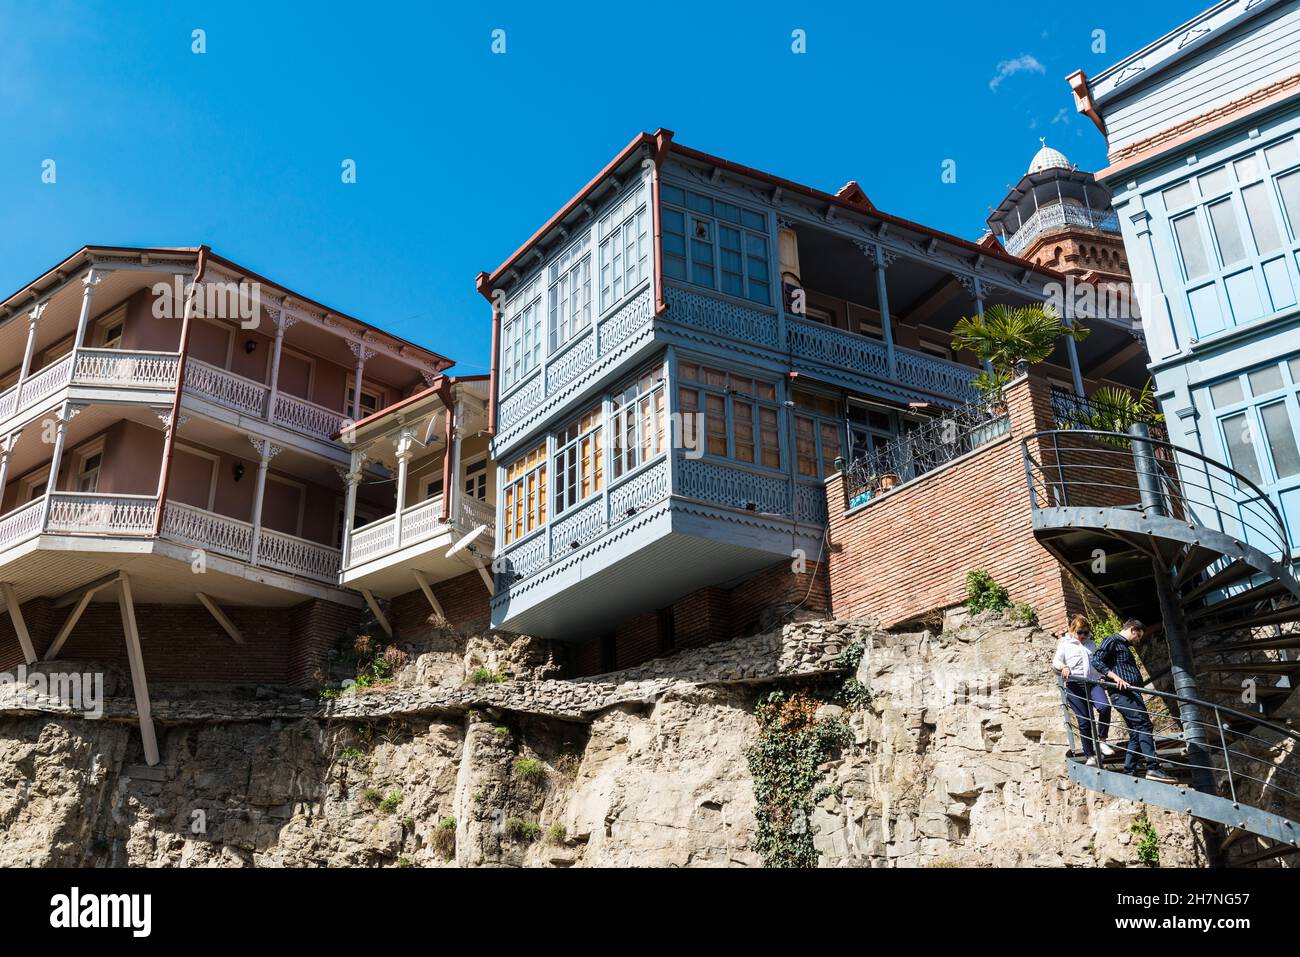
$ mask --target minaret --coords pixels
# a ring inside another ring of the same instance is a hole
[[[1040,138],[1041,147],[1024,175],[986,220],[994,238],[1000,241],[1010,253],[1085,281],[1105,285],[1128,287],[1131,282],[1128,261],[1109,191],[1097,182],[1093,174],[1076,169],[1060,151],[1051,148]]]

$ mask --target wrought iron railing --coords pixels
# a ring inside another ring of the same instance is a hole
[[[1121,230],[1116,212],[1106,212],[1079,206],[1057,203],[1039,208],[1006,242],[1007,251],[1017,256],[1036,238],[1048,230],[1077,226],[1118,234]]]
[[[1005,403],[977,401],[959,407],[911,428],[897,438],[861,457],[856,457],[846,466],[846,488],[849,508],[861,505],[901,484],[921,477],[1009,432],[1010,428],[1009,416]]]
[[[1198,779],[1213,788],[1212,795],[1229,800],[1235,810],[1247,806],[1291,819],[1300,805],[1300,773],[1295,765],[1300,753],[1300,734],[1282,725],[1261,720],[1259,716],[1208,701],[1130,684],[1126,690],[1142,699],[1152,726],[1153,742],[1159,763],[1168,771],[1187,777],[1186,784],[1195,785]],[[1115,741],[1110,757],[1102,754],[1102,744],[1108,744],[1096,719],[1083,726],[1070,707],[1067,695],[1084,693],[1084,687],[1096,685],[1111,693],[1120,689],[1112,682],[1081,679],[1071,689],[1058,675],[1057,682],[1070,752],[1078,753],[1085,736],[1101,769],[1109,762],[1123,763],[1129,746]],[[1111,728],[1123,724],[1123,706],[1112,707]],[[1300,826],[1288,828],[1284,822],[1283,831],[1294,831],[1287,842],[1300,847]],[[1209,808],[1191,807],[1192,813],[1218,820]],[[1190,787],[1180,800],[1196,801]],[[1135,754],[1135,763],[1142,764],[1144,757]]]
[[[1125,432],[1134,424],[1145,424],[1153,438],[1163,441],[1168,437],[1163,417],[1156,411],[1143,412],[1133,407],[1109,402],[1097,395],[1090,397],[1081,396],[1071,391],[1052,386],[1050,392],[1050,402],[1054,424],[1056,429],[1080,429],[1110,432]]]
[[[1286,527],[1279,509],[1264,491],[1247,477],[1200,453],[1158,439],[1080,428],[1037,432],[1021,440],[1032,509],[1049,508],[1144,508],[1143,483],[1148,480],[1157,508],[1169,518],[1219,531],[1237,538],[1277,561],[1290,554]]]

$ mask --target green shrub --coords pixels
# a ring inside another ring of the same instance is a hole
[[[509,728],[505,726],[499,725],[493,728],[493,734],[500,738],[503,738],[508,736],[510,732]]]
[[[384,814],[391,814],[401,805],[403,798],[401,790],[396,790],[385,796],[378,804],[378,810]]]
[[[472,671],[470,675],[470,680],[472,684],[477,685],[500,683],[506,681],[505,677],[497,672],[484,666],[479,666]]]
[[[980,569],[973,569],[967,573],[966,580],[967,599],[965,605],[966,609],[973,614],[985,611],[1003,611],[1013,606],[1006,588],[996,582],[988,572]]]
[[[1131,824],[1131,831],[1138,839],[1136,849],[1139,862],[1149,867],[1155,867],[1159,865],[1159,835],[1144,812]]]
[[[451,860],[455,855],[456,818],[452,816],[443,816],[430,836],[430,843],[433,849],[437,853],[445,860]]]
[[[1032,625],[1037,623],[1037,614],[1035,609],[1027,603],[1017,603],[1007,613],[1007,618],[1014,622],[1027,625]]]
[[[338,752],[338,760],[345,762],[358,761],[365,757],[365,753],[359,749],[354,747],[348,747]]]
[[[512,840],[530,843],[536,839],[541,832],[540,824],[515,817],[505,819],[503,826],[506,837]]]
[[[372,788],[368,788],[363,791],[362,798],[370,804],[380,804],[384,798],[383,794],[379,790]]]
[[[414,867],[413,862],[407,857],[404,856],[397,859],[396,866],[400,868],[409,868]]]
[[[567,837],[567,830],[563,824],[555,823],[546,828],[545,839],[548,844],[555,845],[559,845],[564,843]]]
[[[536,782],[545,778],[546,772],[545,766],[540,760],[533,758],[517,758],[513,763],[513,769],[515,774],[523,779]]]

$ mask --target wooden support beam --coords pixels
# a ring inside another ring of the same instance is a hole
[[[427,576],[422,570],[416,569],[412,569],[413,575],[422,592],[434,611],[441,620],[446,621],[447,617],[442,607],[433,592]]]
[[[393,631],[377,600],[371,591],[367,589],[361,589],[362,594],[375,617],[382,628],[389,637],[393,637]]]
[[[236,644],[242,645],[245,643],[239,630],[214,601],[203,593],[197,591],[195,595],[220,626]]]
[[[920,325],[930,318],[943,306],[953,299],[962,288],[955,278],[949,277],[939,283],[921,296],[908,310],[897,317],[900,321],[912,326]]]
[[[96,592],[95,590],[84,590],[79,601],[68,616],[55,639],[44,655],[44,660],[49,661],[55,659],[70,636],[77,623]]]
[[[129,576],[123,571],[120,579],[121,585],[119,604],[143,745],[146,763],[151,767],[160,761],[148,692],[132,593]]]
[[[1099,360],[1083,371],[1083,375],[1088,378],[1095,379],[1103,378],[1115,369],[1142,353],[1144,344],[1139,340],[1133,339]]]
[[[482,560],[476,553],[472,553],[475,564],[485,584],[490,595],[495,594],[495,587],[493,578]]]
[[[11,583],[6,581],[0,584],[11,619],[12,624],[27,664],[35,664],[37,658],[15,589]]]
[[[64,594],[52,602],[52,607],[58,608],[65,607],[79,603],[82,597],[88,593],[93,594],[108,586],[116,584],[120,580],[122,573],[118,571],[114,571],[85,585]]]

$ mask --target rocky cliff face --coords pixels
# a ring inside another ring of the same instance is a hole
[[[110,674],[105,718],[93,721],[70,715],[56,703],[0,697],[0,864],[124,866],[760,866],[754,787],[745,753],[756,738],[755,705],[770,690],[839,686],[843,681],[841,651],[859,641],[866,647],[856,675],[871,695],[865,703],[826,705],[817,716],[846,722],[852,739],[823,763],[810,822],[818,860],[824,866],[1133,865],[1137,859],[1130,828],[1141,809],[1074,789],[1063,774],[1064,731],[1047,665],[1054,642],[1044,631],[985,617],[939,633],[889,634],[862,622],[813,622],[695,650],[610,676],[557,681],[533,644],[488,637],[442,638],[414,655],[395,683],[325,701],[272,689],[155,689],[154,711],[163,758],[155,769],[143,766],[128,685]],[[1196,833],[1186,817],[1151,810],[1163,866],[1200,864]]]

